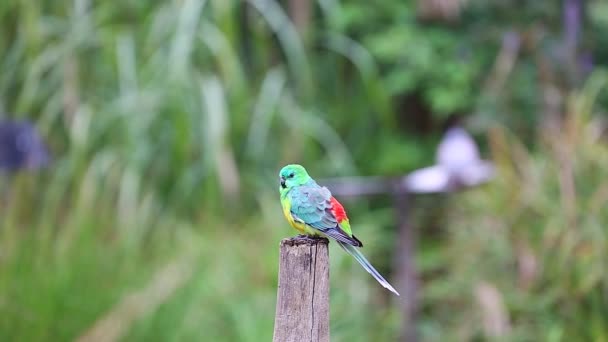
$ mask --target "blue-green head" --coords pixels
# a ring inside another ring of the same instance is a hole
[[[279,173],[280,189],[281,193],[285,192],[289,190],[293,187],[303,185],[311,181],[311,178],[308,174],[306,170],[303,166],[296,164],[290,164],[285,166],[281,169]]]

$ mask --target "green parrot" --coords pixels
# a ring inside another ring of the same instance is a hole
[[[303,234],[309,236],[318,236],[332,238],[348,253],[354,257],[381,285],[395,294],[400,295],[369,262],[357,248],[363,246],[362,242],[353,235],[347,215],[342,205],[334,198],[326,187],[319,186],[309,175],[303,166],[295,164],[290,164],[282,168],[279,173],[280,187],[280,198],[283,212],[290,225]]]

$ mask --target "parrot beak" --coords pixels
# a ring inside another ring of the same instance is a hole
[[[283,189],[286,188],[285,179],[285,178],[281,176],[279,177],[280,183],[280,184]]]

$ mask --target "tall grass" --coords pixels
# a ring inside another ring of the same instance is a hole
[[[175,0],[166,2],[18,1],[0,2],[0,113],[35,121],[53,151],[53,165],[44,171],[2,177],[0,212],[0,337],[17,341],[60,341],[106,337],[138,341],[197,340],[230,341],[262,341],[271,339],[275,300],[278,241],[291,234],[281,217],[276,191],[276,171],[283,163],[304,162],[313,174],[328,175],[395,170],[427,158],[418,142],[402,145],[406,138],[395,138],[392,105],[372,53],[341,30],[339,2],[319,1],[320,16],[311,24],[314,39],[302,39],[278,1]],[[606,340],[605,249],[603,206],[607,192],[602,178],[607,160],[593,96],[606,77],[601,75],[580,93],[573,95],[564,125],[538,141],[538,150],[528,151],[502,130],[490,136],[501,176],[490,186],[465,194],[450,206],[453,210],[446,241],[437,242],[438,254],[419,252],[423,288],[421,334],[423,340],[464,340],[503,335],[512,340]],[[390,298],[348,256],[332,248],[332,340],[387,341],[399,336],[400,318]],[[394,231],[391,211],[372,204],[350,202],[351,219],[370,259],[387,262]]]
[[[311,169],[332,173],[336,170],[357,171],[346,143],[334,129],[327,112],[344,113],[373,122],[379,120],[368,115],[364,97],[334,101],[335,91],[321,82],[327,75],[311,67],[313,57],[282,9],[275,1],[174,1],[159,3],[100,3],[82,0],[30,2],[7,1],[0,4],[3,31],[0,35],[0,110],[7,116],[34,119],[53,151],[54,160],[49,170],[6,178],[0,213],[0,335],[7,340],[32,341],[62,341],[103,336],[131,340],[177,340],[258,341],[271,339],[275,301],[277,248],[280,238],[291,234],[281,219],[276,192],[276,170],[282,163],[305,160],[317,161]],[[390,312],[383,304],[368,306],[373,297],[362,290],[373,284],[342,255],[334,255],[334,335],[337,340],[361,336],[378,337],[397,336],[396,320],[381,323]],[[363,73],[364,82],[353,82],[352,92],[367,94],[387,110],[373,78]],[[332,54],[315,62],[351,66],[343,56]],[[236,13],[246,10],[250,23],[244,36]],[[240,51],[244,40],[252,40],[249,54]],[[356,291],[347,284],[358,283]]]
[[[608,166],[608,149],[605,139],[605,110],[597,101],[598,92],[605,92],[608,78],[605,72],[596,72],[582,90],[573,93],[568,99],[563,117],[539,132],[538,151],[530,152],[508,131],[499,128],[490,135],[493,155],[498,165],[498,175],[491,185],[464,195],[452,206],[455,210],[451,215],[444,277],[431,284],[427,292],[430,301],[441,300],[446,306],[432,310],[433,321],[442,323],[435,332],[446,339],[456,332],[459,340],[500,337],[504,340],[525,341],[535,340],[552,341],[608,341],[608,296],[608,279],[605,272],[608,261],[605,205],[608,199],[607,184],[604,174]]]

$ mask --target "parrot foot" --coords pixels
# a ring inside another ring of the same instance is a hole
[[[310,245],[310,246],[319,244],[320,243],[327,244],[329,243],[328,239],[320,236],[313,236],[302,234],[301,234],[294,237],[282,240],[281,244],[286,244],[291,246],[298,245]]]
[[[311,241],[315,241],[324,239],[326,239],[320,236],[314,236],[302,234],[300,234],[296,236],[299,239],[303,239]]]

